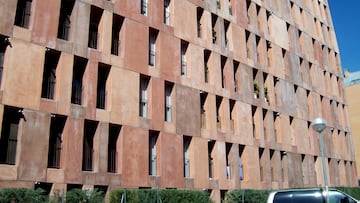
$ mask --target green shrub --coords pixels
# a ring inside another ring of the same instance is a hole
[[[261,203],[266,202],[268,196],[270,192],[269,190],[258,190],[246,189],[244,190],[233,190],[226,193],[225,198],[225,202],[228,203],[235,203],[242,202],[242,195],[244,195],[244,203]]]
[[[121,202],[122,196],[126,197],[126,203],[133,203],[152,202],[156,203],[160,202],[165,203],[210,203],[212,202],[209,197],[208,193],[201,191],[188,190],[166,189],[159,190],[153,189],[131,189],[127,190],[115,190],[111,192],[110,197],[110,203],[117,203]]]
[[[77,203],[81,202],[92,203],[100,203],[104,202],[104,198],[101,191],[96,190],[98,189],[92,190],[86,190],[76,189],[72,189],[66,193],[66,202],[69,203]]]
[[[13,201],[17,203],[43,203],[48,201],[47,197],[48,196],[44,195],[44,190],[40,189],[35,189],[37,190],[26,188],[4,188],[0,190],[0,203],[7,203]]]

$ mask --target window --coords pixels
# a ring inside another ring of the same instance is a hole
[[[158,32],[157,30],[150,28],[149,31],[149,65],[151,66],[155,66],[156,62],[156,43]]]
[[[7,36],[0,35],[0,84],[1,84],[3,72],[3,68],[4,64],[5,56],[7,46],[10,45],[11,48],[11,46],[9,40]]]
[[[61,160],[62,140],[62,136],[64,128],[66,122],[66,118],[65,116],[57,115],[52,115],[51,117],[50,130],[49,144],[48,153],[48,168],[61,168],[61,164],[60,166]]]
[[[225,88],[226,82],[226,80],[224,72],[225,66],[227,61],[227,57],[223,56],[221,56],[221,84],[222,88]]]
[[[243,158],[243,154],[245,147],[245,145],[239,145],[239,179],[242,180],[244,179],[244,173]]]
[[[173,83],[167,82],[165,84],[165,121],[167,122],[171,122],[172,120],[172,105],[171,107],[172,99],[172,93],[174,85]]]
[[[260,169],[259,167],[260,173],[260,181],[264,181],[264,177],[265,179],[264,174],[265,176],[264,171],[265,173],[264,169],[264,165],[263,164],[264,160],[262,159],[265,159],[265,156],[263,156],[264,154],[264,148],[259,148],[259,163]]]
[[[124,17],[114,14],[113,13],[113,18],[112,33],[111,50],[111,54],[115,55],[119,55],[120,39],[120,33],[121,29],[124,19]]]
[[[218,96],[216,96],[216,114],[217,128],[220,129],[221,129],[222,120],[220,119],[222,119],[220,114],[221,114],[220,112],[221,106],[223,99],[222,97]]]
[[[109,130],[108,149],[108,172],[114,173],[117,172],[117,163],[118,155],[117,151],[118,139],[121,129],[121,126],[119,125],[113,124],[109,124]]]
[[[210,50],[204,50],[204,82],[207,83],[209,82],[209,70],[208,63],[210,58],[211,52]]]
[[[148,0],[141,0],[141,9],[140,7],[141,13],[142,15],[147,16],[148,14]]]
[[[229,0],[228,5],[229,5],[228,10],[229,8],[229,15],[233,15],[232,5],[232,1],[230,0]]]
[[[198,38],[201,38],[202,36],[202,31],[201,24],[203,13],[204,12],[203,8],[199,7],[197,7],[197,34]]]
[[[69,37],[71,25],[71,16],[72,12],[75,2],[75,0],[61,0],[60,16],[59,19],[58,32],[57,37],[61,39],[68,40],[69,40]]]
[[[72,88],[71,103],[81,105],[82,103],[82,91],[83,87],[82,80],[83,82],[83,77],[87,64],[88,60],[84,58],[77,56],[75,56],[74,59],[73,71],[72,84]]]
[[[171,4],[170,0],[164,0],[164,22],[166,25],[170,25],[170,2]]]
[[[90,16],[89,33],[88,43],[88,47],[92,48],[97,49],[98,43],[98,29],[100,21],[102,16],[103,10],[97,7],[93,6],[91,6]]]
[[[217,21],[218,17],[214,14],[211,14],[212,26],[212,40],[213,44],[216,44],[217,42],[217,34],[218,36],[217,31],[218,31],[216,25],[217,27]]]
[[[18,0],[17,5],[16,13],[15,18],[15,25],[26,28],[29,28],[30,23],[31,9],[32,0]]]
[[[139,94],[140,92],[139,99],[139,116],[146,118],[147,117],[148,105],[148,87],[150,78],[145,76],[140,76],[140,89]]]
[[[230,125],[230,130],[233,132],[235,128],[235,122],[234,118],[236,118],[236,114],[235,110],[234,106],[235,108],[235,102],[236,104],[235,100],[229,99],[229,109]]]
[[[230,156],[231,158],[231,154],[230,154],[232,146],[232,143],[227,143],[226,141],[225,145],[226,153],[226,158],[225,156],[226,162],[226,175],[227,179],[229,179],[230,181],[231,177],[231,167],[232,167],[230,159],[231,159]]]
[[[157,174],[157,142],[159,134],[159,132],[157,131],[151,131],[150,129],[149,134],[149,175],[154,176],[158,175]]]
[[[183,145],[184,161],[184,177],[186,178],[190,178],[190,159],[189,150],[191,142],[191,137],[189,136],[183,136]]]
[[[2,164],[6,164],[13,165],[15,164],[16,156],[17,142],[18,130],[21,117],[22,118],[24,118],[24,115],[22,113],[22,109],[6,106],[5,105],[4,109],[1,134],[0,141],[0,163]]]
[[[186,55],[188,47],[188,45],[189,43],[185,41],[181,40],[181,76],[186,76],[187,74],[187,60]]]
[[[200,91],[200,106],[201,122],[201,128],[205,128],[206,126],[206,115],[205,108],[206,110],[205,106],[207,98],[207,94],[208,95],[206,92]]]
[[[233,67],[234,83],[234,91],[237,92],[240,90],[240,80],[238,78],[240,77],[239,72],[241,72],[237,70],[239,70],[239,64],[240,64],[239,62],[234,60],[233,63]]]
[[[225,46],[228,47],[229,45],[229,35],[230,31],[229,33],[230,22],[224,19],[224,24],[225,34],[224,36],[225,40],[224,38],[225,42]]]
[[[44,98],[50,99],[54,99],[56,80],[56,70],[59,60],[61,52],[51,49],[47,49],[45,55],[44,69],[43,74],[42,88],[42,92],[41,97]]]
[[[96,107],[100,109],[104,109],[106,108],[106,104],[107,86],[107,81],[111,66],[106,64],[100,63],[98,65],[98,71],[97,90],[97,98]]]
[[[213,151],[214,153],[215,140],[209,140],[208,143],[208,160],[209,174],[209,178],[212,179],[214,178],[214,160]]]
[[[93,169],[93,162],[94,142],[94,138],[98,124],[98,121],[87,120],[86,119],[84,123],[83,146],[83,151],[82,170],[85,171],[92,171]]]

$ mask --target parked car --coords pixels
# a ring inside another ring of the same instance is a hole
[[[352,197],[338,190],[334,189],[330,189],[327,191],[323,189],[319,188],[313,188],[311,189],[292,189],[276,191],[270,193],[267,200],[267,203],[360,203],[359,201]],[[328,198],[328,202],[326,202],[327,196]]]

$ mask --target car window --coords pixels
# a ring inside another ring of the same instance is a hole
[[[343,193],[336,191],[329,191],[329,203],[356,203],[356,201],[349,196],[348,196]]]
[[[280,192],[275,194],[273,203],[305,203],[303,202],[310,203],[324,203],[324,199],[320,191],[292,191],[288,192]]]

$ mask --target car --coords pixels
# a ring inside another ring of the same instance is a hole
[[[308,189],[291,189],[275,191],[271,192],[268,197],[267,203],[360,203],[359,201],[347,194],[335,189],[330,189],[326,190],[321,188],[310,188]]]

